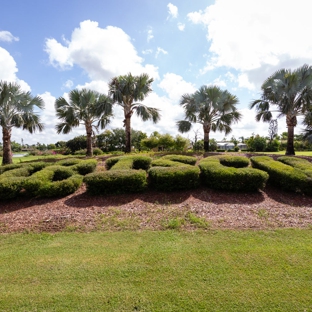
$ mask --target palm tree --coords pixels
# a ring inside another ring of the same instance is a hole
[[[109,86],[109,94],[111,95],[114,102],[122,107],[124,112],[124,125],[126,133],[126,146],[125,150],[128,154],[131,150],[131,118],[134,112],[144,121],[151,119],[155,124],[160,118],[159,110],[155,108],[148,107],[136,101],[143,101],[146,96],[152,91],[151,86],[153,79],[146,74],[142,74],[138,76],[132,76],[130,72],[128,75],[115,77],[110,81]]]
[[[3,156],[2,165],[11,164],[12,162],[11,137],[13,127],[20,128],[27,130],[31,133],[35,132],[37,130],[42,131],[44,127],[42,123],[40,123],[40,118],[34,111],[35,107],[42,109],[44,108],[44,102],[39,96],[33,97],[30,92],[23,91],[19,85],[11,82],[1,81],[0,84],[0,126],[2,127],[3,143]]]
[[[232,131],[231,127],[232,123],[237,122],[241,119],[241,115],[237,110],[236,105],[239,102],[237,97],[226,90],[224,91],[216,86],[203,86],[193,94],[187,94],[183,95],[180,104],[184,108],[185,114],[185,120],[179,121],[177,123],[179,132],[188,132],[191,128],[193,123],[198,123],[203,126],[204,134],[204,150],[209,152],[209,135],[211,130],[215,132],[218,131],[224,132],[228,134]]]
[[[74,89],[69,94],[69,103],[62,97],[58,98],[55,102],[56,115],[61,121],[56,127],[57,133],[61,133],[68,134],[74,127],[78,127],[82,123],[85,127],[87,138],[87,156],[91,157],[93,155],[92,136],[94,133],[94,129],[98,132],[98,128],[104,129],[106,125],[110,122],[110,118],[112,115],[112,107],[110,98],[107,96],[91,90],[85,89],[80,90]]]
[[[294,71],[283,69],[277,71],[267,79],[261,86],[262,94],[260,99],[252,101],[249,108],[256,108],[256,120],[259,121],[261,120],[265,122],[272,120],[273,116],[273,112],[279,113],[278,118],[286,115],[286,123],[288,130],[286,155],[295,155],[293,141],[294,143],[294,129],[297,124],[297,116],[308,114],[311,110],[312,90],[312,67],[305,64]],[[270,110],[272,106],[274,109]]]

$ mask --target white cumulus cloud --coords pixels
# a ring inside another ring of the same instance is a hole
[[[14,36],[8,31],[0,31],[0,41],[9,42],[15,41],[19,41],[19,38]]]
[[[178,14],[178,7],[174,5],[171,3],[170,3],[167,5],[168,9],[169,16],[173,18],[177,18]]]
[[[155,79],[158,79],[158,68],[150,64],[143,65],[143,59],[138,55],[136,50],[131,41],[131,38],[121,29],[117,27],[109,26],[105,28],[100,28],[97,22],[87,20],[80,23],[80,26],[73,31],[70,40],[66,40],[65,45],[58,42],[55,38],[46,39],[45,46],[45,50],[49,56],[49,60],[52,65],[61,69],[66,69],[71,68],[76,64],[85,70],[91,80],[102,80],[107,81],[115,76],[127,74],[129,72],[135,75],[145,72]]]

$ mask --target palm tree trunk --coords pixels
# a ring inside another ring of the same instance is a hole
[[[126,135],[126,142],[125,151],[126,153],[130,153],[131,151],[131,120],[132,112],[130,108],[125,107],[125,111],[124,112],[125,118],[124,123]]]
[[[13,163],[12,157],[11,142],[11,130],[10,128],[8,129],[4,127],[2,128],[3,130],[3,154],[2,165],[11,164]]]
[[[288,130],[287,145],[286,151],[285,155],[295,155],[294,146],[294,127],[296,126],[297,122],[296,116],[291,116],[287,115],[286,117],[286,121]]]
[[[205,125],[204,123],[203,127],[204,131],[204,150],[205,152],[209,152],[209,139],[210,127],[209,125]]]
[[[92,125],[86,125],[87,139],[87,154],[85,154],[89,157],[92,157],[93,156],[92,139]]]

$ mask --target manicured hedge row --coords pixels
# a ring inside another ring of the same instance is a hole
[[[152,160],[150,157],[144,156],[120,156],[118,157],[114,157],[107,159],[105,164],[107,170],[114,169],[112,170],[117,170],[126,169],[124,170],[131,169],[139,169],[148,170],[151,164]]]
[[[157,190],[164,191],[168,191],[188,189],[195,188],[199,186],[200,182],[200,172],[199,168],[194,166],[196,162],[196,158],[195,157],[180,155],[167,155],[152,161],[152,168],[148,171],[149,175],[149,183],[152,188]]]
[[[17,197],[23,188],[23,184],[26,178],[27,177],[36,172],[49,165],[43,162],[37,162],[39,163],[25,164],[19,164],[19,166],[11,165],[1,167],[6,169],[1,171],[3,172],[0,176],[0,199],[9,199]]]
[[[279,161],[287,165],[289,165],[302,171],[308,176],[311,178],[312,178],[312,163],[305,159],[298,158],[289,156],[281,156],[283,157],[279,157],[278,160]]]
[[[243,168],[236,168],[233,166],[240,166],[247,163],[245,157],[228,157],[228,161],[225,161],[226,157],[222,156],[214,156],[205,158],[199,163],[199,167],[201,171],[201,176],[203,184],[211,188],[223,190],[240,191],[254,191],[264,188],[268,179],[268,174],[260,170],[255,169],[247,167]],[[224,166],[221,162],[221,158],[223,163],[232,163],[233,167]],[[248,164],[249,162],[247,158]]]
[[[23,186],[27,193],[32,196],[45,197],[52,197],[65,196],[74,192],[81,186],[83,180],[83,176],[76,174],[71,168],[58,165],[53,165],[35,173],[31,176],[25,179]]]
[[[266,171],[269,175],[269,183],[276,186],[280,187],[285,190],[295,191],[299,191],[312,196],[312,179],[306,174],[301,170],[288,165],[281,162],[273,160],[271,157],[265,156],[255,156],[251,158],[252,166],[255,168]]]
[[[149,177],[150,186],[154,189],[161,191],[168,191],[188,189],[195,188],[199,186],[200,182],[200,171],[198,167],[187,165],[181,165],[177,167],[153,167],[148,171]]]
[[[109,194],[113,194],[132,193],[144,191],[147,187],[147,182],[146,171],[142,170],[143,169],[137,170],[130,169],[126,170],[113,170],[101,172],[97,172],[86,175],[83,180],[86,184],[87,190],[90,194],[97,195]]]
[[[219,157],[220,163],[224,166],[237,168],[241,168],[248,167],[250,164],[250,162],[248,158],[247,157],[237,156],[233,156],[228,155],[224,156],[221,156]]]

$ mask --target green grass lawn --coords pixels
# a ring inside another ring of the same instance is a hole
[[[219,231],[197,232],[163,231],[123,232],[62,233],[54,234],[13,234],[0,236],[0,311],[169,311],[312,311],[312,230],[250,231]]]
[[[312,151],[295,151],[296,156],[312,156]],[[268,154],[281,155],[285,155],[285,151],[280,151],[278,152],[258,152],[261,154]]]

